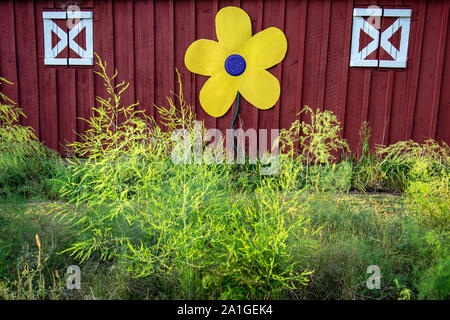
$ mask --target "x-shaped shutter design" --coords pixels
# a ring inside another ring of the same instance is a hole
[[[371,67],[402,68],[406,68],[408,46],[410,27],[411,9],[393,9],[371,8],[364,9],[360,8],[355,8],[353,14],[353,25],[351,51],[350,66]],[[365,17],[371,17],[368,19],[379,19],[382,17],[397,18],[393,23],[382,32],[380,38],[380,31],[369,22]],[[378,59],[368,59],[366,58],[381,47],[393,60]],[[390,39],[401,27],[400,41],[398,50],[391,42]],[[364,32],[373,40],[360,50],[361,36]]]
[[[93,65],[93,27],[92,12],[88,11],[71,11],[67,12],[57,11],[47,11],[43,13],[44,39],[44,65]],[[62,29],[52,20],[56,19],[66,20],[69,19],[79,19],[79,21],[67,32]],[[58,56],[67,46],[76,53],[80,57],[62,57],[58,58]],[[80,34],[83,29],[85,29],[85,50],[74,39]],[[58,43],[53,48],[52,39],[52,33],[54,33],[59,39]]]

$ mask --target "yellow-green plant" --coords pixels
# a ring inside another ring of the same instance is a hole
[[[15,280],[10,282],[2,281],[0,280],[0,299],[13,300],[20,300],[57,299],[61,299],[65,285],[65,279],[59,275],[58,270],[52,270],[50,274],[50,282],[45,275],[45,267],[49,256],[43,257],[43,250],[39,235],[35,234],[35,239],[38,250],[36,261],[30,261],[31,255],[26,255],[21,259],[20,259]]]
[[[173,297],[192,298],[249,298],[280,297],[288,291],[306,282],[310,269],[305,260],[314,244],[305,225],[306,218],[297,206],[294,183],[284,183],[286,196],[279,194],[274,179],[266,188],[259,190],[257,200],[250,193],[247,201],[244,195],[233,194],[232,166],[225,164],[177,164],[172,162],[171,155],[173,144],[171,134],[177,129],[186,129],[192,137],[199,128],[192,109],[184,100],[181,89],[174,99],[167,99],[168,106],[156,106],[163,123],[158,124],[150,118],[143,123],[132,110],[128,114],[128,123],[114,125],[116,130],[109,129],[117,118],[128,109],[120,107],[120,95],[124,92],[121,88],[115,94],[104,63],[99,62],[100,74],[108,89],[109,98],[97,99],[101,104],[87,122],[95,127],[73,145],[80,155],[85,155],[85,160],[73,160],[66,176],[60,178],[61,194],[66,202],[56,204],[58,215],[81,229],[78,239],[64,251],[83,262],[89,259],[115,260],[134,277],[146,277],[156,282],[169,281],[175,285]],[[135,139],[136,121],[145,129],[138,132],[139,138]],[[91,142],[96,146],[90,149]]]
[[[337,159],[334,153],[344,150],[348,150],[348,145],[346,141],[342,139],[340,134],[342,129],[339,122],[333,112],[326,110],[321,112],[319,108],[314,112],[310,107],[306,106],[298,115],[304,113],[310,116],[310,123],[298,120],[294,121],[289,129],[282,129],[280,132],[281,151],[286,151],[290,150],[294,155],[296,150],[296,145],[300,145],[297,155],[304,161],[309,164],[327,164],[332,162]]]
[[[280,130],[279,140],[280,146],[280,181],[295,179],[299,187],[306,184],[314,186],[317,190],[327,188],[322,182],[324,178],[334,176],[331,180],[338,181],[335,174],[336,170],[335,165],[328,171],[327,166],[334,162],[338,153],[348,149],[348,145],[345,139],[340,138],[341,128],[340,123],[332,112],[327,110],[321,112],[319,108],[315,112],[310,108],[307,105],[299,114],[304,113],[310,116],[310,123],[298,120],[293,122],[290,128]],[[344,189],[348,189],[348,182],[338,182]],[[348,175],[344,173],[344,179],[349,179]],[[348,171],[346,166],[343,171]]]
[[[387,178],[387,173],[382,169],[382,164],[378,155],[371,151],[370,143],[371,135],[371,128],[368,121],[364,121],[359,131],[361,151],[361,156],[358,158],[354,157],[353,162],[353,180],[352,182],[356,189],[364,193],[367,191],[379,191],[385,189],[385,182]]]
[[[31,127],[20,125],[20,117],[25,117],[25,115],[20,107],[4,93],[0,92],[0,196],[5,197],[11,197],[19,195],[27,196],[41,192],[45,193],[42,189],[46,179],[51,176],[59,163],[57,154],[40,143]],[[0,77],[0,86],[14,84]]]
[[[377,152],[381,159],[380,162],[383,169],[388,177],[393,178],[401,172],[401,177],[396,179],[401,188],[406,194],[406,200],[411,209],[415,212],[422,223],[430,223],[437,227],[443,228],[447,231],[449,226],[450,198],[449,184],[450,170],[450,147],[444,142],[439,143],[433,139],[429,139],[423,143],[419,143],[411,140],[398,142],[387,147],[379,147]]]
[[[87,123],[88,127],[85,133],[79,135],[79,141],[68,144],[68,147],[72,149],[76,155],[82,157],[87,156],[91,159],[95,159],[109,152],[125,152],[129,149],[140,143],[140,140],[148,138],[148,133],[153,124],[151,119],[145,114],[145,110],[137,110],[138,102],[130,105],[125,105],[121,104],[121,100],[122,94],[129,88],[129,83],[123,81],[114,85],[118,74],[116,69],[112,76],[108,75],[107,70],[107,63],[99,58],[96,53],[97,60],[96,65],[100,69],[93,72],[103,79],[108,96],[106,99],[97,95],[96,100],[99,106],[92,106],[93,115],[88,119],[82,119]]]

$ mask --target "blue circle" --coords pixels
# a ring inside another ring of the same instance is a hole
[[[225,68],[228,73],[233,76],[238,76],[242,74],[245,71],[246,67],[246,63],[243,57],[237,54],[233,54],[228,57],[225,62]]]

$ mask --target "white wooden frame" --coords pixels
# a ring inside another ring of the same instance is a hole
[[[44,11],[43,14],[44,38],[44,65],[93,65],[93,16],[92,11],[70,11],[66,12],[60,11]],[[56,19],[80,19],[78,23],[67,33],[51,20]],[[67,47],[67,46],[78,54],[81,58],[56,58],[59,53]],[[86,51],[74,41],[75,38],[85,27],[86,29]],[[56,46],[52,48],[52,32],[56,34],[60,39]]]
[[[378,67],[378,60],[365,60],[371,53],[378,49],[380,34],[378,30],[364,19],[363,17],[382,17],[382,8],[355,8],[353,12],[353,18],[352,37],[351,50],[350,67]],[[360,37],[360,32],[363,31],[374,39],[366,47],[359,51]]]
[[[355,8],[353,12],[353,16],[352,39],[350,55],[350,67],[374,67],[397,68],[406,68],[408,48],[410,28],[410,22],[412,11],[411,9],[393,9],[371,8]],[[396,21],[384,31],[380,35],[379,31],[362,17],[399,17]],[[366,60],[367,56],[379,48],[380,45],[394,60],[383,60],[379,59],[373,60]],[[359,52],[360,34],[361,30],[370,36],[375,39]],[[401,26],[401,37],[399,50],[396,49],[389,40],[392,36]]]
[[[379,60],[379,67],[394,68],[406,68],[408,48],[410,29],[410,22],[412,11],[411,9],[384,9],[384,17],[399,17],[391,26],[389,26],[386,30],[382,32],[380,46],[395,60]],[[392,36],[401,26],[401,36],[399,48],[401,50],[398,50],[393,46],[389,40]]]

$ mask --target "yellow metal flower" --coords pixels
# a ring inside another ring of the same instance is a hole
[[[218,41],[200,39],[192,43],[187,50],[185,56],[185,65],[191,72],[210,77],[200,91],[200,104],[207,113],[214,117],[222,117],[231,106],[238,92],[249,102],[260,109],[268,109],[274,106],[280,96],[280,85],[278,79],[266,70],[282,61],[287,51],[287,41],[283,32],[278,28],[270,27],[252,36],[251,21],[247,13],[238,7],[225,7],[218,12],[215,19],[216,31]]]

